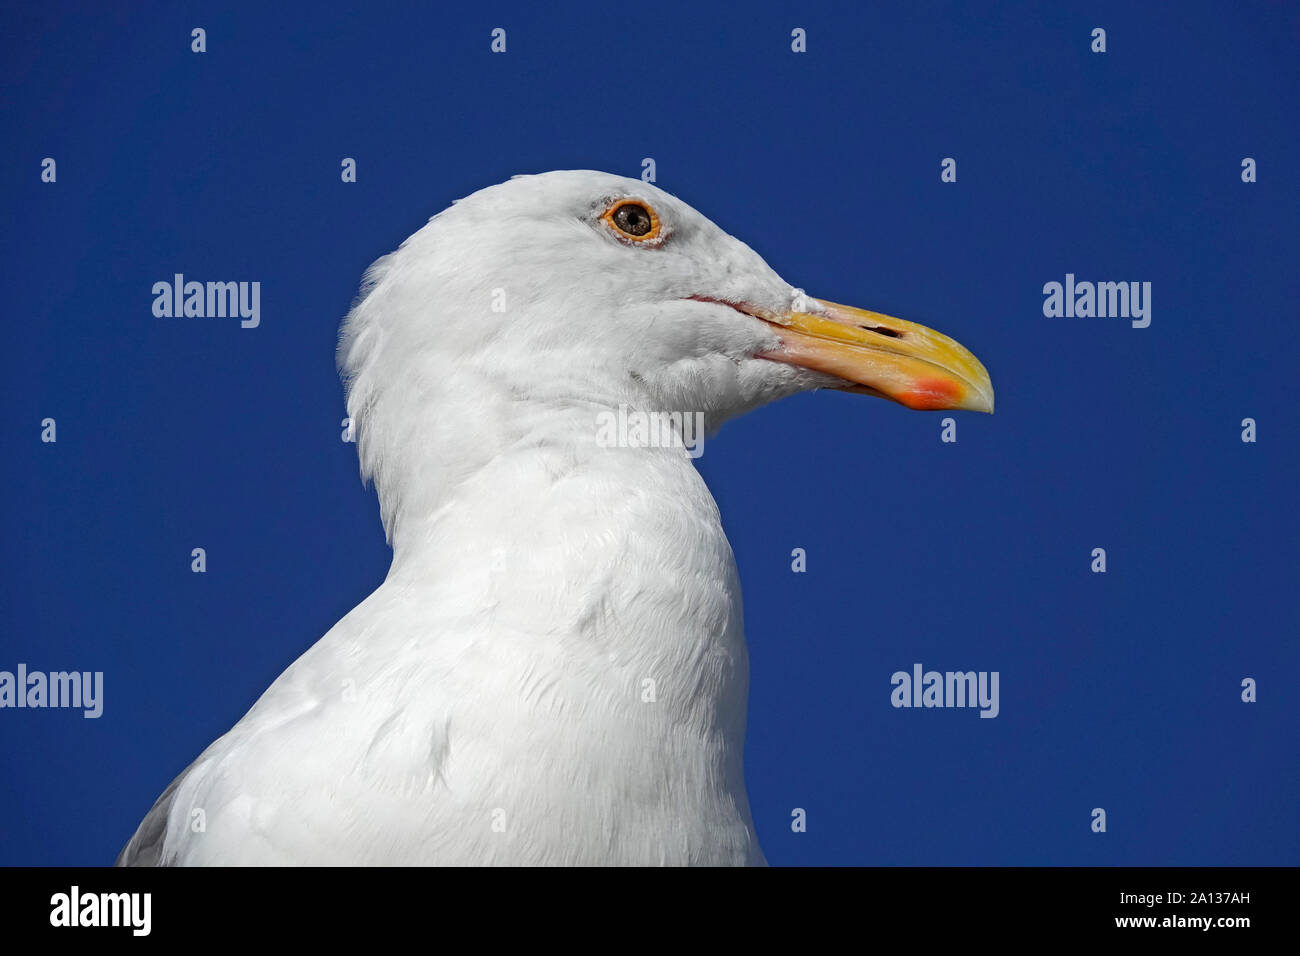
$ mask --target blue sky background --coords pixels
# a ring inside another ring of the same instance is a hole
[[[1,290],[8,336],[0,481],[0,668],[104,670],[106,713],[0,710],[0,864],[107,864],[171,777],[240,717],[275,676],[383,579],[389,561],[373,491],[360,485],[354,446],[339,441],[344,400],[333,362],[336,332],[366,266],[455,199],[516,173],[584,167],[637,176],[649,155],[662,185],[753,246],[788,280],[813,294],[917,320],[954,335],[985,361],[997,390],[996,416],[959,415],[957,444],[939,442],[940,416],[835,392],[800,396],[726,426],[699,463],[720,505],[742,574],[752,666],[747,775],[757,829],[772,864],[1300,864],[1297,561],[1298,84],[1296,4],[752,4],[730,8],[660,2],[644,5],[218,4],[36,5],[8,10],[2,48]],[[891,708],[889,676],[918,662],[939,670],[999,670],[1002,714]],[[262,281],[262,323],[153,317],[151,285],[172,276]],[[1044,318],[1042,288],[1065,277],[1153,283],[1152,326],[1138,331],[1122,319]],[[507,28],[508,54],[489,54],[489,32]],[[342,157],[358,159],[359,182],[340,183]],[[1259,703],[1240,702],[1241,678],[1258,680]],[[958,183],[940,183],[940,160],[957,158]],[[1109,572],[1089,573],[1092,548],[1107,549]],[[38,440],[44,417],[58,419],[58,444]],[[189,52],[193,26],[207,29],[208,53]],[[189,571],[194,546],[207,548],[208,574]],[[1107,809],[1108,833],[1090,832],[1091,808]],[[789,51],[794,26],[808,30],[808,53]],[[39,181],[44,156],[58,160],[57,184]],[[1089,52],[1095,26],[1108,30],[1108,53]],[[791,808],[808,810],[808,832],[791,833]],[[790,572],[793,547],[808,550],[808,573]],[[1240,182],[1244,156],[1258,160],[1258,183]],[[1245,416],[1258,420],[1258,443],[1239,440]]]

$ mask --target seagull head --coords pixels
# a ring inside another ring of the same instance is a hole
[[[488,435],[501,423],[480,403],[471,408],[467,396],[495,397],[519,415],[557,408],[634,408],[650,411],[703,413],[710,431],[738,414],[784,396],[818,388],[841,389],[883,397],[913,409],[993,411],[993,391],[988,374],[973,354],[952,339],[919,324],[811,297],[784,280],[752,249],[684,202],[651,184],[598,171],[560,171],[513,178],[456,202],[369,269],[360,298],[343,324],[339,355],[365,473],[383,473],[385,462],[399,459],[403,443],[430,443],[457,418]],[[413,434],[420,404],[442,423]]]

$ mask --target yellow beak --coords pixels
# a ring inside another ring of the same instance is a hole
[[[760,356],[830,374],[852,383],[846,390],[878,395],[913,409],[930,410],[960,409],[993,413],[994,393],[989,375],[978,359],[958,342],[924,326],[882,314],[815,299],[811,300],[824,314],[794,311],[779,313],[756,310],[750,313],[774,326],[781,339],[781,346]]]

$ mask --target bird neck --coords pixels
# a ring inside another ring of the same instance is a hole
[[[686,451],[680,447],[606,447],[597,439],[593,408],[494,408],[470,429],[445,428],[443,443],[423,445],[410,475],[440,475],[442,483],[405,488],[393,529],[394,561],[377,606],[401,624],[390,635],[402,654],[455,661],[482,691],[482,703],[465,705],[470,726],[490,726],[502,740],[529,741],[513,770],[523,779],[555,780],[560,788],[581,777],[597,802],[610,793],[641,793],[645,820],[679,819],[683,806],[695,806],[736,859],[760,859],[745,795],[743,761],[748,688],[748,664],[739,581],[716,505]]]
[[[620,409],[586,404],[519,404],[478,409],[476,418],[449,421],[443,416],[428,422],[434,441],[406,441],[407,456],[401,463],[400,486],[389,500],[394,561],[390,576],[423,583],[451,581],[465,598],[506,611],[501,586],[508,582],[519,611],[534,619],[541,608],[576,596],[554,592],[566,582],[582,594],[612,578],[650,572],[664,582],[664,600],[688,587],[736,589],[734,562],[715,504],[687,449],[671,441],[630,445],[602,428]]]
[[[443,479],[404,487],[393,530],[394,561],[387,582],[438,617],[472,621],[494,634],[560,637],[581,653],[589,650],[603,669],[613,661],[637,688],[672,684],[678,716],[743,739],[747,670],[739,582],[715,502],[683,447],[608,447],[598,439],[597,408],[575,406],[517,407],[507,414],[479,418],[484,424],[463,434],[444,430],[445,440],[411,461],[412,474]]]

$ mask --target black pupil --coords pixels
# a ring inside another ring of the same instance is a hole
[[[628,203],[619,207],[615,212],[613,217],[616,225],[627,234],[635,236],[644,236],[650,232],[652,224],[651,216],[647,210],[639,204]]]

